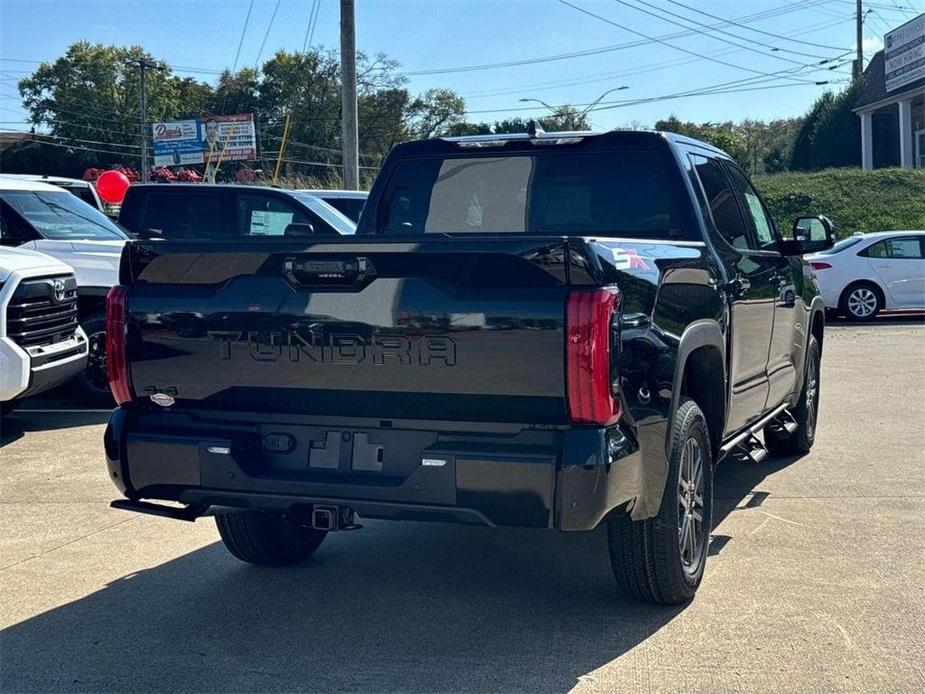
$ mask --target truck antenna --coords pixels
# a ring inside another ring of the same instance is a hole
[[[544,129],[539,121],[535,119],[531,119],[530,123],[528,124],[527,133],[529,137],[533,138],[539,135],[546,134]]]

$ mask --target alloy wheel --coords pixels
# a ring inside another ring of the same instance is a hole
[[[817,354],[813,353],[807,371],[807,380],[805,396],[806,419],[805,424],[807,438],[811,440],[813,438],[818,409],[819,377],[819,359]]]
[[[858,287],[849,294],[847,301],[847,306],[850,313],[857,318],[866,318],[870,316],[875,312],[878,303],[878,299],[875,293],[868,287]]]
[[[704,522],[704,458],[698,439],[689,436],[683,447],[680,462],[678,495],[679,505],[678,538],[681,562],[685,572],[692,575],[699,570],[704,542],[703,526]]]

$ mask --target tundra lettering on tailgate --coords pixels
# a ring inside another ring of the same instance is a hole
[[[246,342],[248,356],[255,361],[275,362],[284,359],[293,362],[344,364],[354,365],[367,362],[376,365],[392,364],[426,366],[436,365],[452,367],[456,365],[456,345],[451,338],[440,336],[410,336],[377,332],[366,338],[354,333],[329,333],[323,337],[311,332],[304,336],[295,331],[270,330],[266,331],[208,331],[209,340],[216,342],[221,360],[231,360],[233,343]]]

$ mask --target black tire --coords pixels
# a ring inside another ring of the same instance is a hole
[[[327,531],[313,529],[300,524],[298,520],[282,514],[254,511],[238,511],[218,515],[214,518],[222,540],[228,550],[238,559],[252,564],[273,566],[290,565],[304,561],[316,551],[326,536]]]
[[[839,311],[848,319],[861,322],[873,320],[884,307],[884,297],[880,288],[872,282],[861,281],[849,285],[842,293],[839,303]]]
[[[779,456],[801,455],[809,452],[814,443],[818,414],[820,386],[821,349],[815,336],[811,336],[807,351],[804,381],[799,401],[792,414],[797,424],[797,430],[788,434],[784,431],[768,427],[764,431],[765,446],[772,455]]]
[[[88,363],[85,371],[77,375],[75,381],[83,399],[90,404],[104,408],[111,408],[116,405],[109,386],[108,379],[106,358],[105,325],[105,316],[101,314],[94,314],[81,321],[81,325],[88,338],[89,346]]]
[[[694,401],[684,398],[674,417],[671,429],[673,440],[666,486],[658,513],[652,518],[633,522],[628,512],[621,510],[611,515],[607,521],[609,554],[615,578],[622,591],[636,600],[664,605],[684,604],[693,597],[702,580],[707,556],[712,517],[712,453],[707,422],[701,410]],[[700,460],[699,495],[700,523],[696,524],[693,517],[685,518],[688,508],[697,506],[694,496],[684,482],[684,477],[697,476],[690,470],[692,450],[698,451]],[[681,532],[689,523],[695,524],[691,534],[690,550],[685,552]]]

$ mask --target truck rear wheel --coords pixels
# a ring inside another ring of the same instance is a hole
[[[659,512],[652,518],[635,522],[625,510],[612,515],[607,522],[609,551],[613,571],[618,584],[625,593],[636,600],[665,605],[682,604],[693,597],[703,577],[711,527],[712,501],[712,453],[706,419],[694,400],[684,399],[677,411],[672,422],[673,444],[669,460],[668,477]]]
[[[301,524],[298,519],[282,514],[248,510],[219,514],[215,518],[221,538],[227,549],[238,559],[252,564],[278,566],[298,563],[310,557],[317,549],[325,538],[327,531],[312,529]]]

